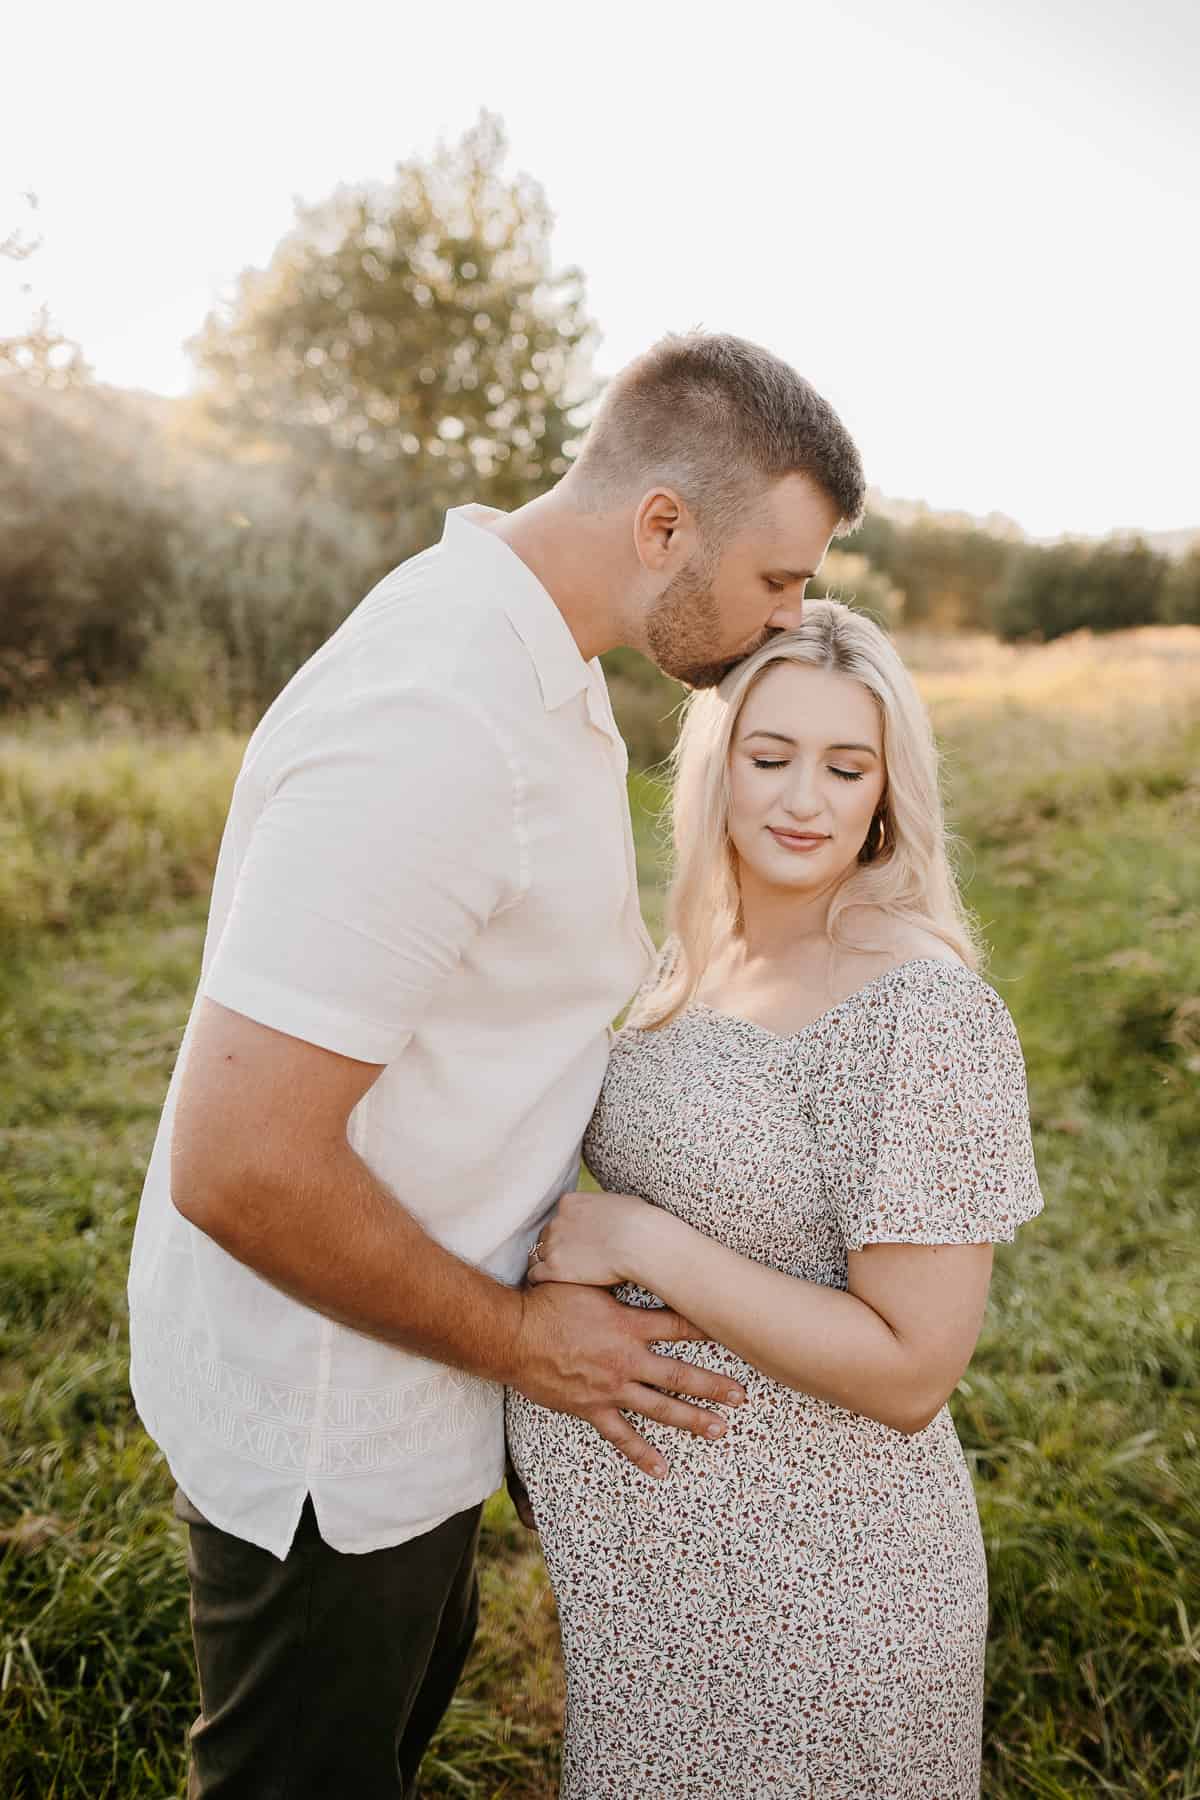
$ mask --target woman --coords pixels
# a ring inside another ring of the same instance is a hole
[[[568,1683],[563,1795],[591,1797],[811,1796],[813,1800],[964,1800],[978,1793],[987,1575],[973,1490],[945,1401],[969,1362],[985,1309],[993,1245],[1040,1211],[1019,1045],[1005,1005],[976,972],[973,939],[948,866],[932,734],[911,680],[885,635],[862,615],[820,600],[797,631],[778,636],[691,703],[677,754],[672,940],[619,1036],[584,1150],[605,1195],[566,1195],[532,1254],[530,1278],[615,1286],[631,1305],[676,1307],[711,1341],[670,1347],[743,1383],[749,1397],[711,1442],[645,1424],[667,1476],[651,1481],[579,1420],[509,1398],[511,1458],[529,1493],[559,1607]]]

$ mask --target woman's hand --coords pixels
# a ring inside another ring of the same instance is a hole
[[[542,1231],[530,1255],[528,1278],[531,1284],[550,1281],[609,1287],[637,1278],[635,1245],[657,1210],[638,1197],[623,1194],[571,1192],[560,1197],[555,1214]]]

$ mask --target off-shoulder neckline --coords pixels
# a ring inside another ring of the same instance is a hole
[[[781,1034],[751,1019],[715,1008],[697,999],[690,1000],[681,1017],[698,1010],[715,1019],[742,1026],[763,1037],[782,1045],[793,1043],[833,1017],[893,977],[918,965],[927,964],[966,975],[976,982],[981,982],[981,977],[963,963],[936,956],[912,957],[887,969],[825,1010],[793,1033]]]

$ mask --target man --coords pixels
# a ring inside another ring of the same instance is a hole
[[[735,337],[700,335],[663,340],[613,382],[573,468],[553,491],[508,516],[468,507],[449,513],[442,542],[388,575],[275,700],[248,743],[221,846],[199,987],[147,1177],[130,1274],[132,1381],[141,1417],[169,1460],[190,1532],[189,1574],[202,1707],[192,1734],[191,1794],[199,1800],[406,1795],[463,1664],[476,1624],[474,1557],[481,1502],[503,1478],[502,1385],[584,1418],[651,1476],[663,1467],[627,1414],[713,1435],[725,1429],[713,1406],[743,1397],[709,1372],[654,1353],[650,1343],[696,1335],[675,1315],[620,1307],[607,1293],[557,1284],[518,1288],[538,1227],[577,1173],[579,1145],[605,1070],[610,1024],[648,968],[625,789],[626,760],[596,656],[619,643],[648,652],[667,673],[700,685],[800,615],[802,595],[835,530],[858,520],[864,493],[859,455],[831,408],[784,363]]]

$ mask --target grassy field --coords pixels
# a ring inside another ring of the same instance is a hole
[[[1200,631],[1178,628],[1015,651],[977,639],[907,646],[939,725],[969,894],[993,946],[990,974],[1015,1014],[1026,1051],[1047,1214],[999,1256],[985,1339],[952,1405],[975,1476],[989,1554],[993,1594],[985,1794],[1200,1800],[1200,1496],[1196,1477],[1199,1368],[1194,1252],[1200,1218]],[[170,1796],[181,1792],[183,1736],[194,1709],[181,1547],[164,1466],[135,1423],[126,1389],[123,1279],[141,1177],[197,973],[207,888],[240,744],[219,734],[145,743],[115,720],[30,722],[0,740],[0,1792],[6,1800]],[[551,1796],[561,1690],[553,1612],[536,1549],[499,1497],[487,1509],[485,1623],[469,1675],[430,1760],[429,1795]],[[647,916],[658,926],[661,860],[652,815],[661,793],[647,776],[633,780]]]

